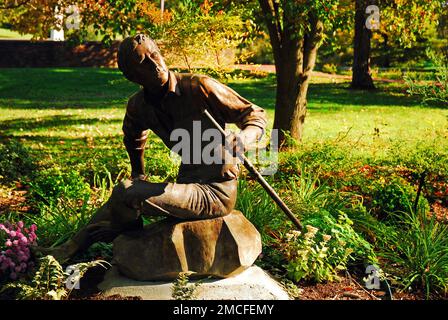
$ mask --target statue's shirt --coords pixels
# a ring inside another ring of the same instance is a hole
[[[223,163],[207,163],[199,153],[211,142],[202,134],[207,130],[215,127],[202,111],[206,108],[223,128],[226,123],[235,123],[241,130],[250,125],[256,126],[264,130],[266,126],[266,118],[265,111],[242,97],[232,89],[205,75],[183,74],[170,72],[167,93],[161,98],[153,102],[143,89],[133,95],[129,100],[123,124],[124,142],[132,161],[132,157],[139,157],[145,146],[149,129],[159,136],[168,148],[175,148],[181,138],[188,134],[188,141],[183,141],[184,146],[189,143],[190,147],[181,149],[182,162],[177,182],[182,183],[196,182],[201,183],[218,182],[222,180],[221,171]]]

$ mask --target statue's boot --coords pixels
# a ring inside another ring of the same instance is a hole
[[[110,201],[109,201],[101,207],[97,211],[90,221],[89,224],[76,233],[75,236],[59,246],[47,248],[36,246],[32,246],[31,249],[36,256],[51,255],[61,263],[66,262],[76,255],[80,251],[87,249],[91,245],[96,242],[111,242],[122,230],[122,228],[112,226],[112,213],[110,209]]]
[[[111,242],[122,232],[138,229],[143,227],[143,221],[138,210],[126,205],[125,200],[126,189],[132,185],[132,181],[124,181],[115,187],[110,198],[94,215],[87,226],[81,229],[74,237],[63,244],[56,247],[49,248],[45,248],[37,246],[32,247],[32,251],[36,256],[45,255],[52,255],[61,263],[67,262],[79,252],[88,249],[94,242]]]

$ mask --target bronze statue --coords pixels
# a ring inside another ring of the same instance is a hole
[[[195,125],[199,125],[201,134],[214,127],[202,111],[206,109],[223,127],[227,123],[235,123],[242,131],[230,139],[232,152],[241,152],[241,145],[247,146],[260,138],[266,126],[266,119],[264,110],[243,98],[230,88],[207,76],[191,74],[177,73],[169,71],[155,42],[146,35],[140,34],[123,40],[118,50],[118,66],[127,79],[144,87],[129,99],[123,125],[124,143],[129,156],[132,169],[131,180],[125,180],[115,187],[111,197],[97,212],[86,227],[81,230],[70,240],[57,248],[41,250],[47,254],[51,254],[61,261],[65,261],[81,250],[98,241],[111,241],[122,232],[143,227],[141,215],[159,215],[172,216],[183,219],[206,219],[227,215],[233,210],[236,200],[237,189],[238,165],[224,161],[216,163],[207,163],[195,154],[183,154],[176,183],[152,183],[145,180],[144,161],[144,151],[149,129],[160,137],[166,146],[171,149],[177,143],[170,138],[174,130],[179,129],[189,133],[192,138],[190,144],[200,143],[200,153],[207,143],[194,136]]]

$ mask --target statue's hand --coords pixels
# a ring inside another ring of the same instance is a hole
[[[243,154],[245,151],[245,138],[244,134],[230,133],[226,138],[226,148],[230,153],[233,157],[237,157],[239,155]]]
[[[221,176],[226,179],[233,180],[238,178],[239,172],[239,165],[237,164],[224,164],[221,171]]]

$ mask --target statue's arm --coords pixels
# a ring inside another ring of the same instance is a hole
[[[148,134],[148,130],[142,130],[135,118],[127,110],[123,123],[123,128],[124,137],[123,141],[129,156],[132,170],[131,175],[132,179],[136,178],[145,179],[144,152]]]
[[[200,87],[207,104],[211,110],[213,114],[218,115],[227,123],[234,123],[242,130],[239,135],[246,149],[261,138],[265,130],[267,122],[265,110],[242,97],[236,92],[230,88],[211,78],[207,77],[200,78]]]

